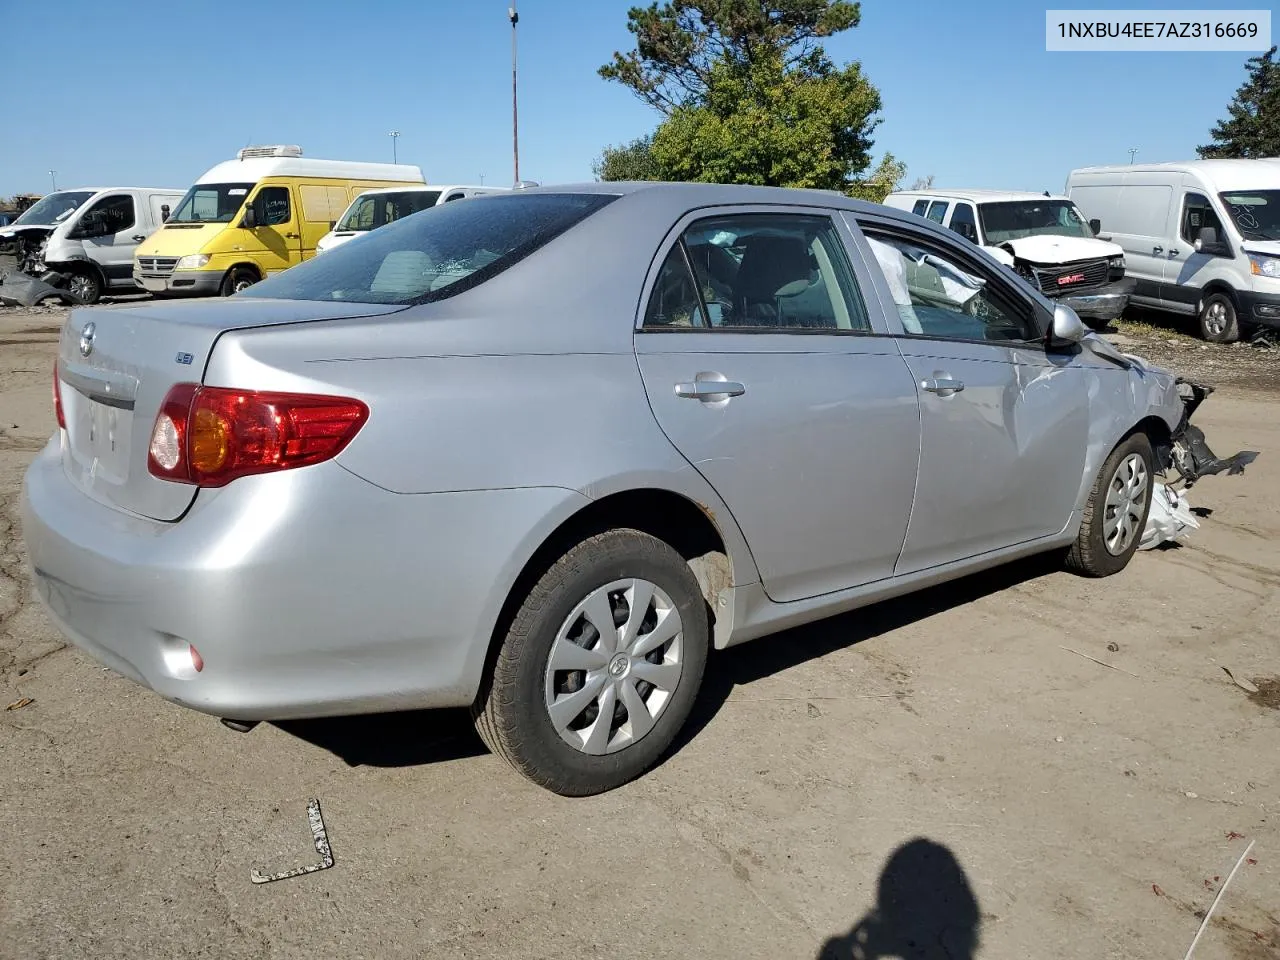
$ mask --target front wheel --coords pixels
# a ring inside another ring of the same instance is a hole
[[[1222,293],[1213,293],[1204,300],[1198,319],[1201,335],[1207,341],[1217,343],[1232,343],[1239,339],[1240,334],[1237,313],[1233,302],[1230,297]]]
[[[1135,433],[1122,442],[1106,459],[1091,490],[1080,529],[1067,557],[1067,568],[1085,576],[1104,577],[1118,573],[1126,567],[1140,543],[1147,521],[1153,489],[1153,454],[1149,440],[1144,434]]]
[[[77,267],[71,275],[67,284],[68,291],[85,305],[91,305],[98,302],[102,293],[102,283],[97,271],[90,267]]]
[[[243,267],[235,267],[230,270],[225,277],[221,286],[221,295],[225,297],[241,292],[251,286],[258,281],[257,275],[250,269]]]
[[[695,577],[682,557],[668,544],[640,531],[620,529],[593,536],[569,550],[534,584],[512,620],[491,673],[472,710],[477,729],[487,746],[533,782],[564,796],[591,796],[617,787],[648,771],[661,757],[687,719],[696,698],[708,654],[709,634],[706,606]]]

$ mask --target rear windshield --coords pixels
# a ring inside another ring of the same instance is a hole
[[[540,248],[617,197],[600,194],[541,194],[479,196],[466,203],[444,204],[373,231],[252,286],[236,296],[276,299],[411,304],[441,300],[481,284]]]
[[[435,205],[439,199],[440,191],[406,191],[393,193],[363,195],[356,200],[334,229],[338,231],[367,231],[387,224]]]

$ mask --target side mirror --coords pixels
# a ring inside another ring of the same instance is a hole
[[[1196,252],[1208,255],[1225,256],[1230,256],[1230,249],[1226,244],[1219,240],[1216,228],[1210,227],[1203,227],[1200,232],[1193,246]]]
[[[258,226],[255,206],[251,204],[245,210],[240,226],[247,229],[252,229]]]
[[[951,228],[952,230],[971,242],[977,243],[977,234],[976,227],[972,224],[963,222],[958,224],[953,224]]]
[[[1050,335],[1050,345],[1060,345],[1080,342],[1088,335],[1088,329],[1075,311],[1066,304],[1055,304]]]
[[[329,230],[332,231],[336,228],[337,222],[336,220],[330,220],[329,223]]]
[[[1091,218],[1088,222],[1093,235],[1096,236],[1101,232],[1101,221],[1097,218]]]
[[[166,204],[161,206],[161,221],[166,223],[169,218],[171,213],[170,205]]]

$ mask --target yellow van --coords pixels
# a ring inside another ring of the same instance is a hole
[[[135,250],[132,276],[138,287],[153,293],[172,295],[229,295],[315,255],[317,241],[327,233],[355,197],[370,189],[425,184],[420,167],[410,165],[303,159],[300,146],[265,146],[240,149],[236,159],[216,164],[191,187],[163,225]]]

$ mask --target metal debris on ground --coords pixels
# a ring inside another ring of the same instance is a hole
[[[321,859],[320,863],[303,866],[276,874],[264,875],[255,868],[251,873],[252,883],[261,884],[286,879],[320,871],[332,867],[334,861],[324,825],[318,799],[312,798],[308,804],[308,818],[313,836],[315,848]]]
[[[1222,669],[1233,682],[1242,689],[1249,693],[1254,694],[1259,693],[1259,688],[1245,677],[1237,677],[1227,666],[1222,666]]]
[[[0,284],[0,301],[8,306],[36,307],[48,300],[56,300],[66,305],[73,306],[81,305],[83,300],[68,290],[56,287],[42,279],[22,273],[11,273]],[[62,275],[50,275],[51,280]]]
[[[31,697],[23,697],[9,704],[5,707],[6,712],[21,709],[35,702]]]
[[[1123,673],[1136,679],[1141,680],[1145,678],[1131,672],[1076,650],[1062,646],[1059,647],[1065,651],[1074,654],[1092,662],[1110,669]]]
[[[1183,960],[1190,960],[1196,947],[1209,923],[1211,918],[1221,899],[1227,887],[1247,857],[1255,842],[1251,840],[1248,846],[1238,860],[1219,889],[1215,898],[1203,918],[1195,936]]]
[[[1153,485],[1151,504],[1146,525],[1138,549],[1149,550],[1168,542],[1182,542],[1189,538],[1190,534],[1200,526],[1185,495],[1177,492],[1162,482],[1156,481]]]

